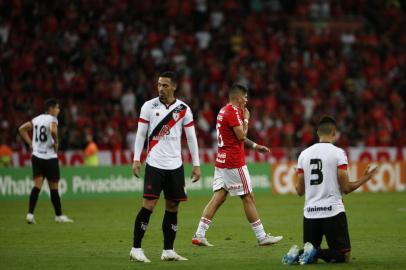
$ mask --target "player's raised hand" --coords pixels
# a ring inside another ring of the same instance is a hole
[[[133,161],[132,170],[133,168],[133,173],[138,179],[140,175],[141,163],[140,161]]]
[[[375,165],[368,164],[368,165],[365,171],[364,172],[364,177],[365,177],[369,180],[376,174],[378,167],[377,165],[373,166]]]
[[[245,120],[246,118],[248,121],[250,117],[250,113],[248,109],[247,108],[246,106],[244,109],[244,113],[243,116]]]
[[[255,150],[261,153],[265,153],[270,152],[270,149],[267,147],[263,145],[256,145],[255,148]]]
[[[199,181],[200,179],[201,174],[200,167],[201,166],[193,166],[192,170],[192,174],[191,178],[193,183]]]

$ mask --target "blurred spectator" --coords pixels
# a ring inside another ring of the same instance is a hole
[[[86,137],[86,146],[84,150],[84,164],[87,166],[98,166],[99,164],[98,152],[98,148],[96,144],[93,140],[93,136],[90,134],[89,133]]]
[[[127,116],[135,117],[136,113],[135,112],[136,98],[132,88],[130,86],[121,97],[121,105],[124,115]]]
[[[85,137],[87,127],[92,127],[95,143],[102,149],[115,149],[132,148],[130,142],[134,128],[129,122],[137,120],[140,104],[156,95],[155,76],[162,70],[177,70],[180,79],[177,97],[189,103],[195,116],[200,147],[212,147],[215,130],[213,115],[216,115],[227,94],[225,90],[233,80],[249,84],[253,131],[249,134],[257,141],[275,147],[305,147],[316,139],[311,131],[317,120],[314,115],[332,114],[341,128],[339,142],[342,147],[354,145],[375,146],[404,146],[406,87],[406,10],[406,1],[322,0],[294,1],[269,0],[185,1],[169,1],[164,5],[159,1],[119,0],[112,5],[105,1],[56,1],[0,1],[0,132],[17,129],[16,123],[20,123],[39,113],[44,97],[55,96],[61,100],[63,110],[60,115],[61,139],[61,150],[82,148],[81,139]],[[6,140],[15,148],[19,145],[13,132],[4,132]]]
[[[10,167],[12,164],[12,156],[13,152],[11,148],[6,144],[4,138],[2,138],[0,144],[0,167]]]

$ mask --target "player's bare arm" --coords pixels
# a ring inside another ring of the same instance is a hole
[[[233,130],[237,138],[241,141],[245,141],[247,135],[248,129],[249,120],[250,114],[247,108],[245,106],[244,111],[244,118],[243,123],[242,125],[233,127]]]
[[[243,110],[244,110],[243,117],[244,118],[243,125],[243,129],[245,133],[245,137],[246,136],[248,132],[249,123],[250,113],[249,111],[245,106]]]
[[[300,173],[296,175],[295,180],[295,187],[296,191],[299,196],[303,196],[305,193],[304,175],[303,173]]]
[[[349,178],[347,170],[339,169],[338,170],[338,180],[340,187],[341,191],[345,194],[351,193],[351,192],[355,190],[368,181],[374,176],[377,171],[378,167],[371,167],[369,164],[368,166],[364,172],[363,176],[359,179],[355,181],[350,181]]]
[[[51,135],[53,139],[54,143],[52,147],[54,148],[55,152],[58,152],[59,143],[58,136],[58,131],[57,124],[54,122],[52,122],[50,127]]]
[[[247,138],[245,138],[244,142],[246,147],[251,148],[261,153],[271,152],[269,151],[271,150],[267,147],[263,145],[259,145],[253,141]]]
[[[243,141],[244,141],[246,137],[246,133],[243,129],[243,126],[235,126],[234,128],[233,126],[233,131],[236,136],[238,140]]]
[[[19,133],[20,135],[27,145],[29,145],[30,149],[32,149],[32,142],[30,137],[28,133],[33,127],[32,123],[29,120],[19,127]]]
[[[133,163],[132,167],[133,173],[138,179],[140,175],[141,166],[141,162],[137,160],[134,160]]]

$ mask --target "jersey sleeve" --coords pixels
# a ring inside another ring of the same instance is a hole
[[[337,168],[346,170],[348,166],[348,159],[346,154],[344,150],[343,149],[339,149],[339,151],[337,151]]]
[[[140,114],[138,122],[140,123],[144,123],[148,124],[150,120],[150,110],[148,104],[149,103],[143,103],[145,104],[141,107]]]
[[[231,127],[239,126],[243,124],[238,112],[239,111],[233,108],[227,111],[226,118],[227,124]]]
[[[148,105],[147,103],[143,103],[145,104],[141,107],[140,116],[138,122],[138,127],[136,137],[134,144],[134,156],[133,160],[136,161],[140,161],[142,152],[144,147],[144,143],[148,132],[148,126],[150,119],[150,115]]]
[[[193,115],[191,110],[190,107],[187,107],[186,113],[184,118],[183,121],[183,126],[186,127],[190,127],[194,125]]]

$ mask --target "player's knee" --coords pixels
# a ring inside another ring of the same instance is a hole
[[[347,263],[351,261],[351,252],[350,251],[345,253],[344,254],[345,261],[343,262],[347,262]]]
[[[167,200],[166,201],[166,210],[172,212],[177,212],[179,204],[179,201]]]
[[[42,176],[38,177],[35,177],[34,180],[34,186],[38,188],[39,189],[41,189],[43,184],[44,180]]]
[[[154,199],[145,199],[144,197],[143,203],[143,207],[151,211],[153,211],[153,209],[154,209],[156,205],[158,200]]]
[[[217,192],[214,196],[214,201],[216,206],[218,207],[222,205],[225,201],[226,199],[226,195],[218,193]]]
[[[50,181],[49,184],[50,189],[56,189],[57,191],[58,187],[59,187],[58,182],[54,181]]]
[[[254,198],[252,194],[253,193],[249,193],[247,194],[241,195],[240,197],[243,201],[251,203],[254,203]]]

